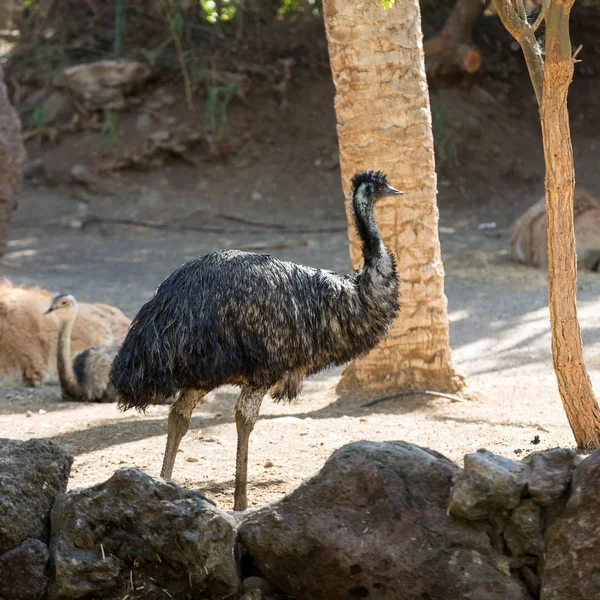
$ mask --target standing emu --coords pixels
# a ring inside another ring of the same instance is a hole
[[[262,400],[268,391],[276,401],[294,399],[300,394],[303,378],[329,367],[340,365],[368,352],[382,340],[399,310],[398,299],[399,287],[394,257],[383,243],[374,218],[374,205],[381,197],[403,193],[389,186],[383,172],[362,171],[352,177],[351,206],[355,226],[362,243],[364,267],[350,276],[281,261],[271,256],[230,250],[211,253],[188,262],[166,278],[136,316],[112,366],[110,377],[122,409],[142,409],[181,393],[170,408],[167,442],[161,476],[170,478],[181,439],[188,431],[193,409],[208,392],[224,384],[239,385],[242,391],[234,409],[238,440],[237,445],[234,510],[245,510],[247,506],[247,473],[249,437],[257,420]]]

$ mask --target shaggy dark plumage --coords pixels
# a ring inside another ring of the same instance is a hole
[[[257,418],[261,400],[267,390],[277,400],[290,400],[298,396],[304,378],[328,367],[342,364],[369,351],[382,340],[398,312],[398,282],[394,257],[383,244],[374,219],[374,203],[380,197],[401,192],[391,188],[382,172],[363,171],[352,178],[352,213],[363,247],[364,267],[350,276],[281,261],[271,256],[230,250],[211,253],[186,263],[163,281],[151,299],[139,310],[113,363],[110,378],[122,408],[144,409],[149,405],[182,394],[172,407],[163,475],[170,476],[179,441],[187,430],[193,408],[207,392],[224,384],[241,385],[242,393],[236,409],[238,428],[238,471],[244,470],[247,459],[242,448]],[[245,478],[239,482],[243,490],[238,497],[238,472],[236,476],[236,508],[245,505]]]
[[[397,280],[393,274],[387,277],[387,294],[371,297],[373,282],[368,273],[359,272],[351,277],[280,261],[272,256],[233,251],[211,253],[187,263],[167,278],[137,315],[113,365],[111,376],[124,408],[141,408],[173,396],[182,388],[195,387],[212,389],[222,385],[246,383],[254,388],[272,388],[277,382],[286,382],[273,393],[277,399],[293,399],[299,392],[294,373],[309,375],[331,366],[342,364],[374,347],[382,338],[397,311]]]

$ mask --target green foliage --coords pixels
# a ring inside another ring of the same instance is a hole
[[[304,3],[299,0],[282,0],[281,4],[278,10],[278,18],[286,20],[307,11],[315,15],[321,14],[321,0],[308,0]]]
[[[302,8],[299,0],[283,0],[283,1],[278,11],[278,16],[284,18],[289,18],[301,12]]]
[[[206,85],[207,97],[205,105],[205,117],[207,129],[218,138],[222,137],[227,120],[228,105],[234,93],[237,84],[237,80],[233,80],[223,85],[219,85],[214,82],[214,78],[206,78]]]
[[[41,12],[41,6],[39,0],[23,0],[23,8],[37,12]]]
[[[440,167],[445,166],[455,170],[458,166],[458,158],[456,146],[452,138],[452,126],[450,121],[447,116],[446,106],[436,93],[432,92],[430,94],[431,101],[432,123],[434,135],[436,155],[436,159]]]
[[[395,4],[395,0],[380,0],[380,5],[386,10],[391,9]]]
[[[102,133],[104,137],[110,144],[113,156],[118,156],[120,149],[120,139],[119,135],[120,127],[120,116],[118,111],[114,111],[109,108],[104,108],[104,119]]]
[[[234,0],[222,0],[220,10],[215,0],[200,0],[200,4],[204,14],[205,19],[210,23],[216,23],[219,21],[225,22],[233,20],[236,13],[236,8]]]
[[[46,124],[46,120],[42,106],[36,106],[31,108],[31,113],[26,123],[26,130],[35,130],[39,131],[43,129]],[[25,114],[28,110],[26,106],[23,111]]]

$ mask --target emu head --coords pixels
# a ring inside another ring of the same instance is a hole
[[[65,312],[70,314],[77,311],[78,306],[76,300],[73,295],[67,294],[60,294],[55,296],[52,300],[51,306],[43,314],[48,314],[57,310],[64,310]]]
[[[381,171],[376,171],[366,170],[357,173],[352,177],[351,182],[352,186],[351,191],[352,200],[355,208],[359,213],[364,214],[366,210],[371,210],[376,202],[385,196],[394,195],[402,195],[403,192],[392,187],[388,183],[386,175]]]

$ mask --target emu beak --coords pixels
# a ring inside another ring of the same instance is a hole
[[[46,315],[48,314],[54,310],[52,306],[51,306],[42,314]]]
[[[394,188],[388,185],[381,193],[383,195],[402,195],[405,193],[402,191]]]

